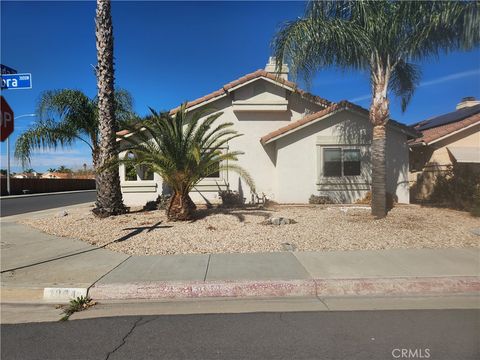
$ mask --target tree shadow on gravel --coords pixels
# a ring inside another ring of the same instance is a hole
[[[151,226],[132,227],[123,229],[124,230],[132,230],[131,232],[125,235],[120,238],[113,241],[115,243],[122,242],[127,240],[145,231],[150,232],[157,229],[168,228],[174,227],[171,225],[159,225],[163,222],[161,221],[160,221],[155,224]]]

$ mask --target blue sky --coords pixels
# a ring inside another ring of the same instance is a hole
[[[264,67],[270,53],[270,41],[280,23],[302,15],[305,5],[301,2],[141,2],[113,1],[112,8],[115,42],[116,86],[130,91],[135,99],[135,111],[141,115],[148,114],[148,106],[158,109],[169,109],[184,101],[200,97],[245,74]],[[33,89],[1,91],[18,116],[34,112],[37,98],[45,90],[68,88],[80,89],[90,96],[96,95],[96,83],[91,64],[96,64],[94,27],[95,1],[69,2],[33,2],[1,1],[1,63],[23,72],[32,72]],[[407,111],[402,114],[398,101],[392,98],[392,118],[408,124],[452,110],[463,96],[480,96],[480,50],[467,53],[453,53],[438,59],[430,59],[421,64],[423,71],[422,83]],[[369,104],[369,84],[367,74],[327,70],[317,73],[309,91],[330,100],[350,99],[366,108]],[[91,164],[88,147],[78,144],[69,149],[35,153],[30,166],[38,171],[62,165],[78,168],[84,163]],[[16,137],[31,125],[35,118],[25,117],[17,120],[14,134],[11,138],[12,152]],[[1,167],[5,169],[5,143],[1,143]],[[21,171],[15,160],[12,165],[13,171]]]

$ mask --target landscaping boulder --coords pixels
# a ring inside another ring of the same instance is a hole
[[[292,219],[281,217],[273,217],[266,220],[265,224],[270,225],[283,225],[292,224],[296,223],[296,221]]]

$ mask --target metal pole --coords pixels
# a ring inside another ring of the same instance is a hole
[[[10,187],[10,147],[9,138],[8,136],[6,140],[7,152],[7,181],[6,179],[7,187],[7,194],[9,195],[11,194]]]

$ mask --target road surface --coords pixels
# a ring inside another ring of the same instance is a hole
[[[1,360],[16,359],[110,359],[209,359],[338,359],[367,360],[409,359],[456,360],[479,359],[480,310],[404,310],[400,311],[362,311],[228,314],[114,317],[62,322],[1,325]]]
[[[2,217],[43,210],[59,207],[66,206],[95,201],[96,197],[96,193],[94,189],[87,191],[83,191],[64,193],[54,193],[37,196],[3,197],[0,200],[1,211],[0,216]]]

